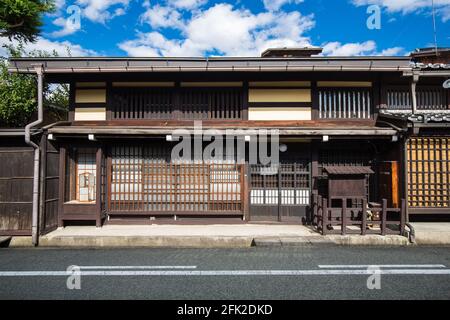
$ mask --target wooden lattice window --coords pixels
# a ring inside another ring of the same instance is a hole
[[[173,107],[173,88],[114,88],[112,98],[112,119],[169,119],[172,117]]]
[[[372,96],[371,89],[365,88],[359,88],[355,89],[351,88],[320,88],[318,93],[319,97],[319,118],[324,119],[370,119],[372,116]]]
[[[147,146],[121,146],[113,147],[111,151],[111,177],[109,207],[111,212],[123,214],[137,212],[151,213],[156,212],[181,212],[185,213],[208,212],[218,213],[225,212],[243,212],[243,181],[244,167],[233,162],[211,163],[202,161],[174,162],[170,160],[170,149],[163,145],[149,145]]]
[[[241,119],[244,97],[242,88],[136,88],[113,88],[111,103],[111,115],[112,119],[198,119]]]
[[[429,207],[438,208],[446,208],[450,207],[450,138],[446,137],[418,137],[409,139],[408,146],[408,198],[409,206],[413,208],[425,208]]]

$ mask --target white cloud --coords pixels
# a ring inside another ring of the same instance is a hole
[[[393,47],[391,48],[385,49],[381,51],[378,55],[383,56],[396,56],[404,54],[404,48],[400,47]]]
[[[303,2],[303,0],[263,0],[264,6],[267,10],[274,11],[276,11],[286,4],[291,3],[295,3],[297,4]]]
[[[81,21],[81,16],[86,18],[93,22],[105,24],[109,20],[115,17],[124,15],[126,14],[126,10],[131,0],[76,0],[75,4],[79,9],[74,11],[66,12],[65,8],[77,8],[68,4],[67,4],[65,0],[56,0],[55,4],[57,9],[55,13],[51,16],[58,16],[53,20],[53,24],[62,28],[59,30],[55,31],[50,34],[53,37],[60,37],[69,35],[75,33],[81,29],[79,25],[74,25],[73,21],[73,15],[79,14],[78,21]]]
[[[77,0],[76,4],[82,7],[83,16],[94,22],[104,23],[109,20],[118,15],[123,15],[124,9],[129,5],[130,0]],[[113,12],[109,11],[111,7],[115,7]],[[118,8],[123,9],[118,11],[117,10]]]
[[[182,22],[185,26],[181,30],[183,39],[168,39],[158,32],[139,33],[136,39],[123,42],[118,46],[130,55],[135,56],[147,56],[151,55],[170,56],[181,56],[204,55],[210,53],[229,56],[258,56],[263,50],[273,46],[307,46],[311,44],[309,38],[305,37],[304,33],[314,27],[313,15],[304,16],[299,12],[266,12],[254,14],[244,9],[234,9],[230,4],[220,3],[206,10],[195,12],[190,20]],[[168,19],[163,19],[160,24],[166,23]]]
[[[58,17],[60,18],[56,18],[53,22],[53,24],[62,28],[62,29],[55,31],[51,33],[51,36],[55,37],[59,37],[66,36],[72,34],[76,32],[80,29],[79,26],[76,25],[66,19],[62,17]]]
[[[167,4],[176,8],[189,10],[190,9],[194,9],[199,7],[207,3],[209,1],[207,0],[167,0]]]
[[[159,32],[151,32],[149,33],[139,33],[137,39],[123,42],[119,44],[119,48],[125,51],[130,56],[148,57],[149,56],[164,56],[168,57],[173,56],[201,56],[204,49],[201,45],[193,43],[190,39],[180,40],[170,40],[165,37]]]
[[[442,17],[442,20],[444,23],[450,20],[450,5],[445,7],[437,9],[438,14]]]
[[[183,28],[182,15],[177,11],[170,7],[166,6],[154,5],[156,6],[151,7],[147,10],[145,12],[140,18],[142,22],[148,23],[152,28]]]
[[[65,0],[55,0],[54,4],[55,4],[56,9],[58,10],[64,7],[65,5]]]
[[[48,52],[56,51],[59,56],[68,56],[68,48],[72,57],[83,56],[95,56],[99,54],[93,50],[86,49],[77,44],[74,44],[68,41],[52,41],[42,37],[38,37],[36,43],[28,43],[24,45],[25,52],[28,52],[36,50],[44,50]],[[0,56],[6,56],[7,52],[3,45],[12,45],[17,46],[18,42],[14,40],[10,41],[6,38],[2,37],[0,40]]]
[[[392,56],[399,55],[403,53],[404,49],[400,47],[396,47],[385,49],[380,52],[377,51],[377,46],[375,42],[371,40],[365,42],[359,43],[349,43],[343,44],[339,42],[331,42],[323,44],[323,55],[328,56]]]
[[[387,11],[392,13],[399,12],[406,14],[414,12],[424,12],[425,10],[430,11],[432,3],[431,0],[351,0],[352,3],[357,6],[374,5],[372,4],[378,5],[384,7]],[[448,20],[450,17],[450,10],[449,8],[450,4],[450,0],[434,0],[434,3],[437,13],[441,14],[444,21]]]

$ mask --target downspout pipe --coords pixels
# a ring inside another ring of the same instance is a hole
[[[419,80],[419,73],[415,71],[413,71],[413,76],[411,84],[411,88],[412,108],[412,113],[415,114],[417,113],[417,104],[416,87]]]
[[[38,231],[39,213],[39,182],[40,178],[39,174],[40,160],[40,148],[38,144],[34,143],[31,139],[31,129],[39,125],[43,122],[43,78],[44,72],[42,63],[34,66],[35,71],[37,75],[38,85],[38,116],[37,120],[26,125],[25,130],[25,141],[27,145],[31,146],[34,150],[34,162],[33,185],[32,215],[32,243],[34,246],[38,246],[39,236]]]

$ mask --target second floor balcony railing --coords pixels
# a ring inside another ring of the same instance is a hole
[[[448,93],[444,89],[437,86],[418,86],[416,90],[417,104],[417,110],[422,111],[432,110],[433,111],[439,111],[450,110]],[[412,110],[412,104],[411,91],[409,87],[397,86],[399,87],[394,86],[386,88],[386,106],[388,110],[406,110],[404,111]]]

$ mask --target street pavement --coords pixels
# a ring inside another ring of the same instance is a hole
[[[351,247],[320,244],[300,247],[259,247],[228,249],[186,249],[166,248],[144,249],[60,249],[6,248],[0,249],[0,299],[242,299],[246,300],[265,299],[450,299],[450,247]]]

